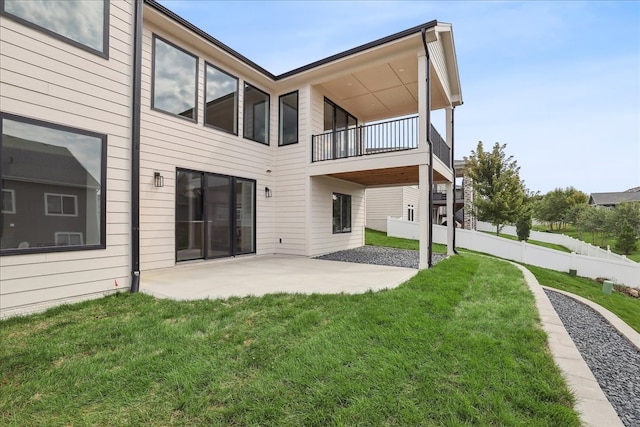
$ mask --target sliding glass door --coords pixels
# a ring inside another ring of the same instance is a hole
[[[240,254],[255,253],[255,181],[253,180],[222,175],[178,169],[177,174],[176,197],[176,260],[181,261],[197,259],[207,259],[234,256]]]

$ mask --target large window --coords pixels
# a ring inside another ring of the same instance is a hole
[[[238,117],[238,79],[232,76],[212,65],[206,63],[206,89],[205,112],[205,124],[230,133],[237,135]]]
[[[105,248],[105,206],[106,136],[91,132],[0,113],[0,185],[3,197],[3,205],[0,226],[0,254],[7,254],[64,250]],[[14,211],[17,215],[6,215]]]
[[[176,260],[180,261],[226,257],[255,252],[256,225],[256,184],[254,180],[210,173],[178,169],[176,180]]]
[[[196,101],[197,97],[197,68],[198,58],[182,49],[154,35],[153,40],[153,59],[152,108],[197,121]]]
[[[333,233],[347,233],[351,232],[351,196],[337,193],[333,193]]]
[[[270,98],[268,94],[245,82],[244,91],[244,137],[248,139],[269,145],[269,126]]]
[[[293,144],[298,142],[298,91],[280,96],[279,101],[279,146]]]
[[[109,28],[109,1],[105,0],[2,0],[0,4],[0,14],[49,34],[81,48],[104,57],[108,57]]]

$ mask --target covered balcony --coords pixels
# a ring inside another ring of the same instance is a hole
[[[351,126],[347,128],[335,131],[330,131],[312,136],[312,162],[316,162],[371,155],[408,150],[418,149],[419,127],[419,116],[405,118],[359,126]],[[430,125],[430,139],[432,143],[434,153],[447,167],[451,167],[451,150],[435,127]]]

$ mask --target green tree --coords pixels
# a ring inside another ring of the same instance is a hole
[[[611,221],[610,228],[615,238],[614,248],[626,255],[636,250],[638,243],[638,231],[640,227],[640,202],[631,203],[629,202],[624,202],[614,207],[610,220]]]
[[[487,221],[496,227],[497,236],[504,224],[516,222],[522,211],[522,207],[525,197],[525,187],[519,176],[519,168],[512,156],[507,157],[504,150],[507,144],[500,145],[497,141],[490,152],[484,150],[481,140],[476,148],[466,160],[466,173],[471,180],[476,197],[471,205],[478,219],[482,221]]]
[[[576,215],[578,212],[574,211],[574,206],[587,206],[588,196],[584,193],[572,187],[563,188],[557,188],[549,192],[542,197],[541,201],[536,204],[535,211],[535,217],[541,221],[547,222],[552,230],[556,224],[560,228],[566,228],[566,224],[576,220]]]

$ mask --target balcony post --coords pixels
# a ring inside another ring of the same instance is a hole
[[[454,244],[455,208],[454,209],[455,204],[453,186],[453,182],[448,182],[445,184],[446,190],[446,198],[447,220],[446,232],[447,236],[447,255],[454,255]]]
[[[419,164],[419,216],[420,231],[419,238],[419,269],[425,269],[429,268],[429,238],[430,228],[429,220],[430,202],[429,198],[430,194],[429,167],[427,164]]]

